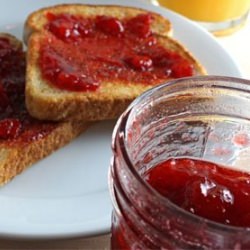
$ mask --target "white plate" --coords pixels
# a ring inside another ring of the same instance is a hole
[[[109,196],[107,180],[107,172],[109,167],[111,134],[114,123],[110,122],[103,122],[92,127],[85,133],[69,145],[36,164],[5,186],[0,189],[0,237],[29,238],[40,238],[44,239],[95,235],[109,231],[111,218],[111,204]],[[164,9],[139,2],[131,2],[123,0],[109,0],[77,1],[83,3],[104,4],[115,4],[136,6],[158,12],[167,17],[172,21],[174,29],[174,36],[190,49],[206,68],[209,74],[226,75],[240,77],[241,73],[233,60],[221,47],[211,35],[193,23],[184,18]],[[57,0],[8,0],[1,4],[0,13],[0,31],[9,32],[21,38],[23,24],[26,17],[30,12],[38,8],[62,2]],[[63,2],[78,2],[64,0]]]

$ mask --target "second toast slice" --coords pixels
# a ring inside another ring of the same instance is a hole
[[[22,48],[22,43],[11,34],[0,33],[0,59],[1,63],[0,72],[0,155],[0,186],[6,183],[37,161],[42,159],[68,143],[76,137],[82,132],[88,128],[89,124],[82,122],[62,122],[40,121],[33,118],[29,115],[25,107],[24,99],[25,73],[25,53]]]

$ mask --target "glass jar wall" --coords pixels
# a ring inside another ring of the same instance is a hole
[[[179,207],[153,189],[144,179],[145,173],[161,162],[172,157],[177,158],[181,157],[194,158],[209,161],[238,169],[242,167],[240,158],[242,152],[246,150],[250,145],[239,146],[234,144],[232,139],[234,135],[250,132],[250,109],[245,107],[250,107],[250,82],[246,80],[225,77],[205,76],[206,77],[185,78],[173,81],[154,88],[145,93],[134,101],[127,110],[120,118],[113,133],[113,141],[112,145],[113,153],[109,178],[111,195],[114,208],[112,218],[112,249],[250,249],[250,233],[249,228],[231,226],[218,223],[195,215]],[[219,144],[230,150],[217,154],[215,149]],[[212,138],[217,134],[216,141]]]

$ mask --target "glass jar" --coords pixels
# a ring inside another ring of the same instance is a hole
[[[217,223],[190,213],[182,209],[155,191],[143,178],[145,172],[164,160],[171,157],[194,157],[237,168],[242,168],[242,157],[249,163],[250,154],[243,153],[250,149],[250,143],[239,146],[232,143],[232,137],[238,134],[250,134],[250,81],[235,78],[211,76],[200,76],[202,77],[186,78],[172,81],[149,90],[136,99],[123,114],[118,121],[113,133],[112,146],[113,154],[110,171],[109,180],[111,195],[113,204],[111,249],[250,249],[250,228],[236,227]],[[230,149],[217,154],[215,148],[218,147]]]

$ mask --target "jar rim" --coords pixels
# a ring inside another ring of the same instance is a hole
[[[125,140],[126,136],[126,125],[131,113],[141,101],[149,96],[156,91],[161,91],[161,89],[188,81],[197,82],[203,81],[204,82],[206,81],[215,83],[215,81],[225,82],[229,82],[237,84],[241,84],[242,88],[241,90],[249,93],[250,98],[250,80],[239,78],[234,77],[222,76],[211,75],[209,76],[202,76],[188,77],[172,80],[159,85],[148,90],[134,100],[119,118],[117,122],[113,131],[112,138],[112,149],[115,150],[115,142],[118,142],[123,155],[124,160],[127,166],[136,179],[142,185],[146,192],[153,195],[163,203],[164,203],[172,209],[179,212],[182,216],[195,223],[206,223],[207,227],[214,230],[227,231],[231,233],[243,233],[250,232],[250,227],[241,227],[223,224],[191,213],[180,207],[171,201],[167,198],[163,196],[152,187],[143,179],[139,173],[135,168],[126,149],[126,144]],[[221,86],[221,87],[231,89],[236,89],[230,86]],[[218,84],[217,87],[220,87]]]

